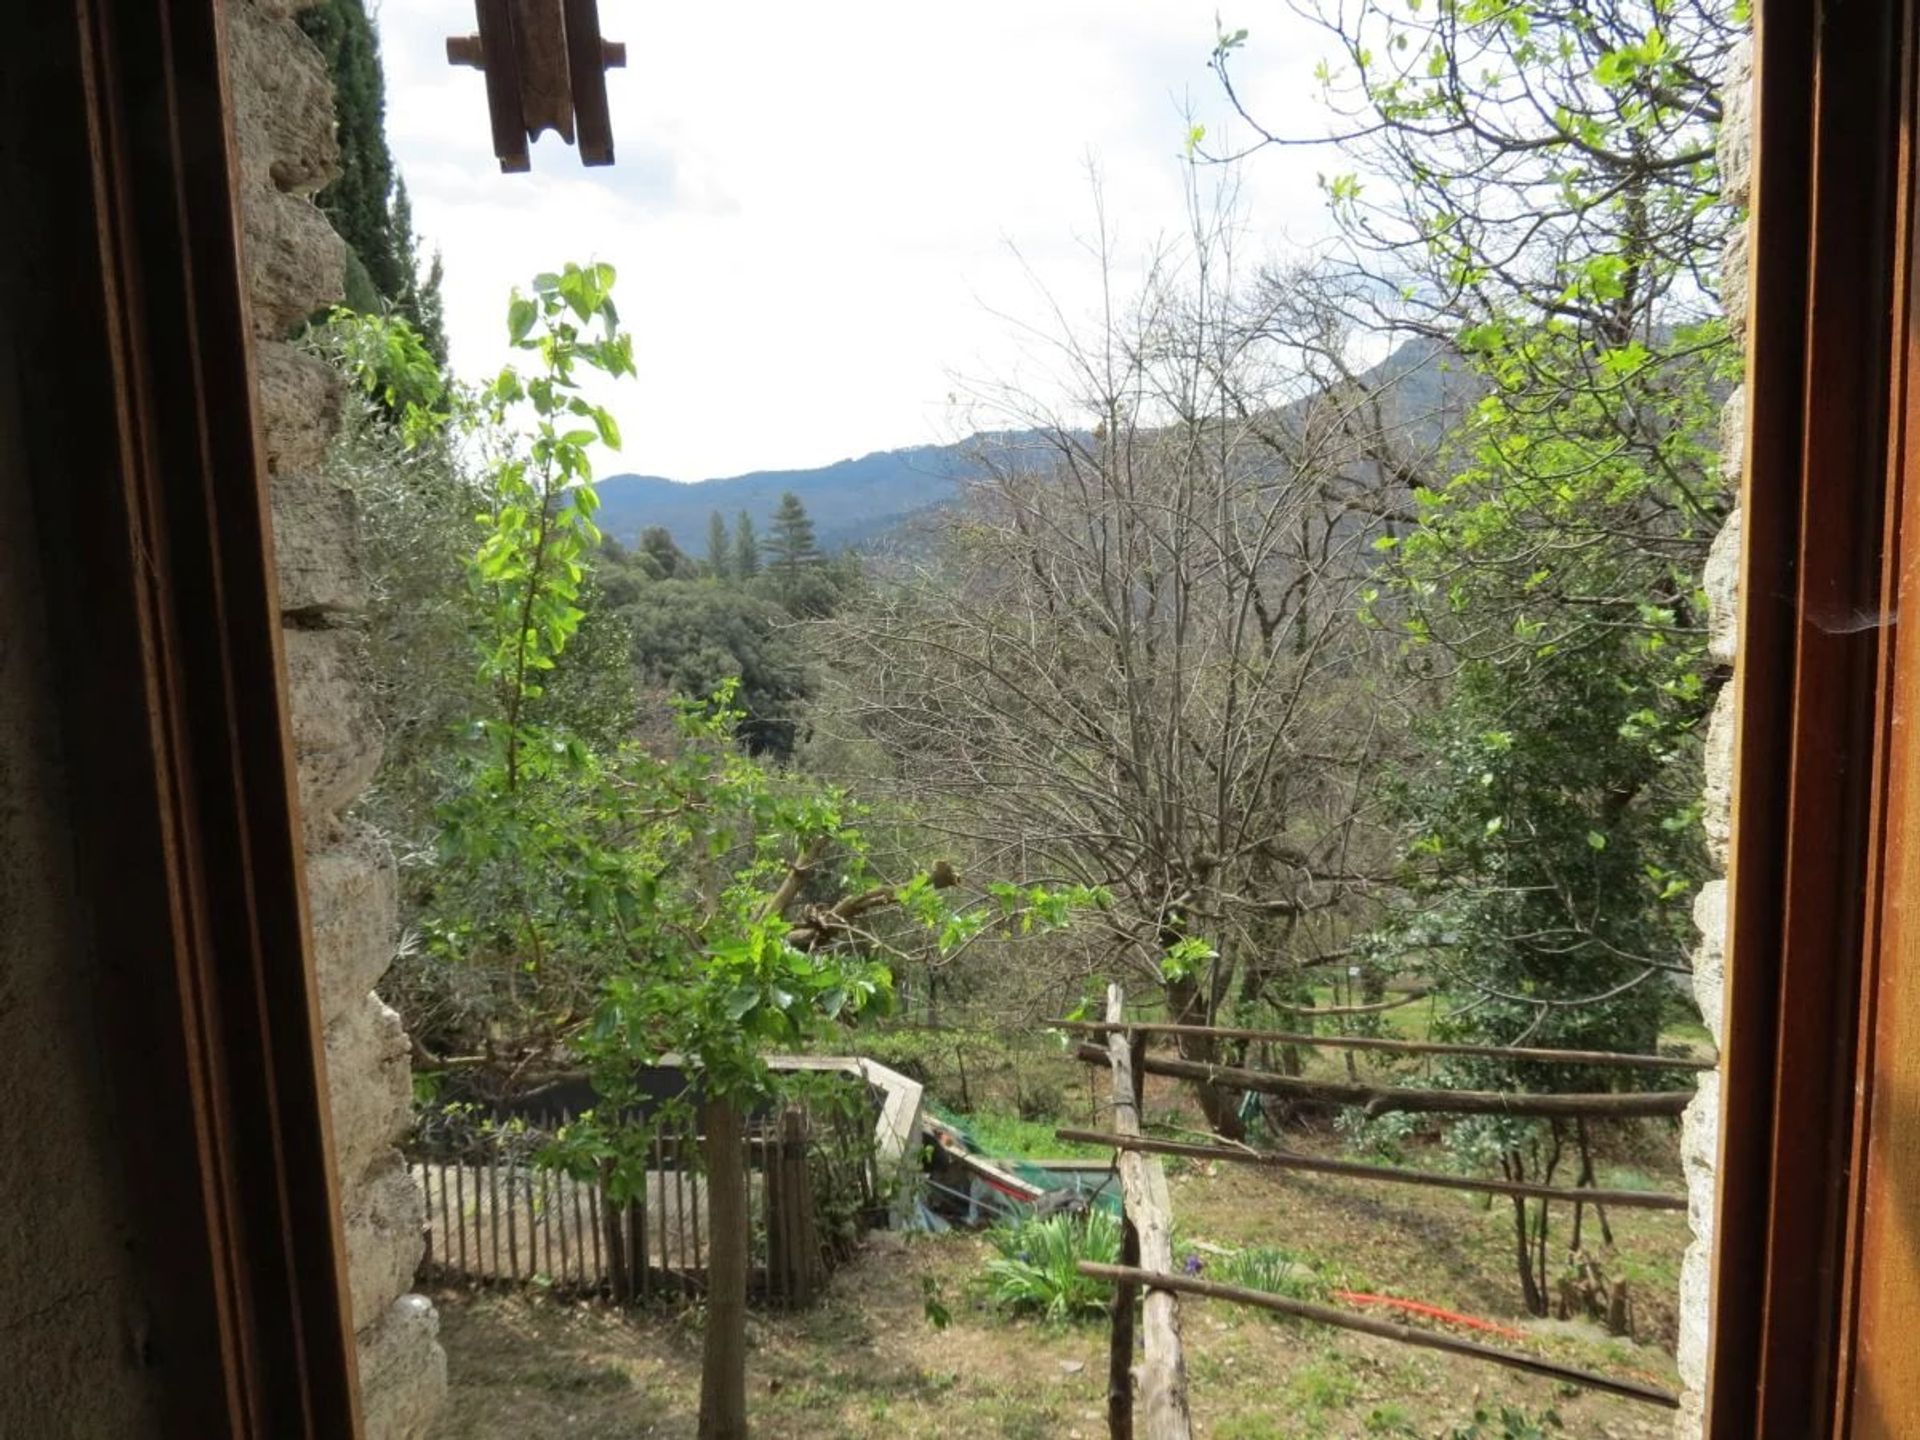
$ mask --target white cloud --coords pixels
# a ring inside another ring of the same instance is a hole
[[[1086,165],[1098,163],[1112,228],[1134,254],[1181,225],[1183,107],[1220,134],[1226,106],[1206,68],[1218,0],[977,0],[968,6],[833,0],[828,4],[655,5],[601,0],[603,32],[628,44],[629,67],[608,76],[618,165],[589,171],[551,134],[534,146],[532,175],[502,176],[492,155],[481,75],[445,65],[443,36],[473,28],[468,0],[388,0],[380,15],[390,137],[410,189],[423,242],[443,249],[452,358],[463,373],[484,374],[504,359],[503,314],[509,287],[567,259],[601,258],[618,266],[621,314],[635,334],[641,376],[608,392],[628,441],[620,466],[684,479],[827,462],[849,454],[952,437],[951,374],[1004,374],[1021,347],[1001,315],[1033,309],[1031,271],[1072,309],[1091,303],[1095,273],[1080,241],[1094,228]],[[1325,41],[1285,15],[1236,19],[1255,27],[1237,76],[1261,115],[1296,131],[1320,132],[1309,72]],[[1333,160],[1311,151],[1267,151],[1241,167],[1248,217],[1262,246],[1279,252],[1321,229],[1314,174]]]

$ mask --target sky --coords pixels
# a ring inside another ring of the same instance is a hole
[[[870,451],[960,439],[975,417],[953,400],[968,384],[1019,375],[1051,296],[1071,318],[1091,313],[1098,289],[1091,166],[1120,255],[1137,259],[1183,226],[1183,149],[1190,112],[1216,142],[1230,136],[1226,103],[1206,65],[1217,22],[1250,30],[1235,84],[1269,128],[1323,133],[1311,72],[1326,43],[1272,0],[1236,15],[1233,0],[990,0],[941,5],[857,0],[706,5],[600,0],[603,34],[626,43],[629,65],[608,75],[617,164],[590,170],[552,133],[532,147],[532,174],[502,175],[492,154],[482,74],[445,63],[444,36],[473,30],[472,0],[385,0],[377,11],[388,90],[388,130],[425,250],[441,249],[452,364],[464,376],[487,375],[507,358],[503,320],[510,288],[569,260],[613,263],[622,322],[634,333],[639,376],[602,391],[624,430],[624,454],[599,468],[693,480],[761,469],[808,468]],[[1259,253],[1292,254],[1326,233],[1315,173],[1339,167],[1327,151],[1269,149],[1235,167],[1246,230]]]

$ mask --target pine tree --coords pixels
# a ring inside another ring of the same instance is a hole
[[[715,510],[710,513],[708,537],[708,564],[713,578],[724,581],[729,578],[731,567],[731,546],[727,525],[721,512]]]
[[[738,512],[734,535],[734,577],[741,580],[750,580],[758,574],[761,567],[760,552],[753,522],[749,512],[743,509]]]
[[[794,492],[784,492],[772,519],[767,546],[770,567],[787,582],[794,581],[803,569],[819,564],[822,558],[816,543],[813,524],[802,502]]]

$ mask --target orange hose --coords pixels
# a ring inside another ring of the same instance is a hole
[[[1500,1324],[1413,1300],[1347,1291],[1334,1291],[1334,1298],[1357,1305],[1381,1305],[1516,1340],[1527,1339],[1525,1333]]]

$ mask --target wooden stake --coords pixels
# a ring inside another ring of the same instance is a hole
[[[1586,1115],[1616,1118],[1679,1117],[1693,1097],[1691,1090],[1633,1093],[1569,1093],[1493,1092],[1382,1087],[1297,1078],[1153,1055],[1142,1062],[1145,1073],[1224,1084],[1231,1087],[1333,1105],[1362,1108],[1369,1117],[1392,1112],[1515,1115],[1568,1117]],[[1085,1043],[1076,1048],[1077,1057],[1088,1064],[1108,1061],[1108,1051]]]
[[[1657,1387],[1582,1370],[1521,1352],[1506,1351],[1439,1332],[1418,1329],[1260,1291],[1176,1274],[1157,1274],[1143,1268],[1131,1268],[1084,1261],[1077,1264],[1080,1272],[1094,1278],[1146,1286],[1150,1296],[1157,1290],[1196,1295],[1264,1309],[1339,1328],[1473,1358],[1591,1389],[1670,1408],[1678,1408],[1678,1396]]]
[[[1168,1289],[1148,1289],[1144,1307],[1145,1352],[1141,1372],[1141,1396],[1150,1440],[1189,1440],[1191,1430],[1177,1300]],[[1132,1278],[1170,1274],[1173,1268],[1171,1238],[1171,1205],[1162,1165],[1136,1150],[1121,1151],[1119,1163],[1126,1213],[1136,1233],[1140,1265]],[[1137,1136],[1141,1133],[1139,1103],[1145,1073],[1133,1064],[1137,1054],[1128,1036],[1118,1031],[1110,1036],[1106,1057],[1112,1068],[1115,1130],[1122,1135]],[[1117,1021],[1124,1017],[1124,996],[1119,984],[1108,988],[1108,1018]],[[1132,1343],[1128,1336],[1127,1355],[1130,1364]],[[1110,1376],[1117,1363],[1110,1355]],[[1110,1430],[1115,1420],[1110,1407]]]
[[[1199,1035],[1289,1045],[1421,1055],[1448,1055],[1505,1060],[1517,1063],[1561,1064],[1593,1067],[1675,1071],[1704,1071],[1717,1069],[1718,1060],[1614,1052],[1525,1048],[1404,1040],[1386,1037],[1322,1035],[1285,1031],[1168,1023],[1121,1021],[1120,1028],[1135,1035]],[[1102,1035],[1112,1033],[1115,1022],[1062,1020],[1053,1022],[1055,1028],[1078,1033]]]
[[[1650,1192],[1559,1187],[1412,1171],[1392,1167],[1275,1152],[1260,1152],[1063,1127],[1054,1133],[1061,1140],[1195,1159],[1246,1164],[1461,1191],[1563,1201],[1576,1204],[1603,1204],[1655,1210],[1686,1210],[1689,1201],[1683,1196]]]

